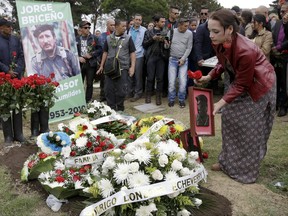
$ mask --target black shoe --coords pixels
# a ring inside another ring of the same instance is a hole
[[[179,101],[179,104],[180,108],[185,108],[185,106],[186,106],[184,101]]]
[[[280,117],[287,115],[287,108],[283,107],[280,107],[280,109],[277,116]]]
[[[162,92],[162,98],[166,98],[168,96],[167,92]]]
[[[169,107],[173,107],[174,105],[174,101],[170,101],[168,104]]]
[[[129,102],[135,102],[141,98],[140,96],[135,96],[129,100],[131,101]]]

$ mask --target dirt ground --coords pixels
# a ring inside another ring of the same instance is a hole
[[[257,183],[248,185],[239,183],[231,179],[221,172],[212,172],[209,167],[206,167],[208,171],[208,181],[203,185],[204,187],[202,190],[203,194],[209,196],[219,208],[214,210],[214,213],[205,213],[200,211],[193,215],[216,215],[255,216],[262,215],[281,216],[288,216],[288,197],[280,195],[269,190],[263,185]],[[16,148],[5,149],[0,143],[0,165],[6,165],[10,171],[12,177],[18,185],[19,183],[20,173],[23,163],[30,154],[36,151],[35,145],[24,145],[19,149],[15,143]],[[161,113],[156,113],[158,114],[171,116],[189,126],[189,119],[187,120],[189,113],[188,103],[184,109],[180,109],[176,104],[172,109],[167,107],[167,99],[163,99],[163,107],[166,109]],[[43,195],[43,205],[37,209],[37,215],[50,215],[48,207],[45,206],[44,201],[48,195],[38,187],[41,187],[36,183],[30,183],[29,186],[32,190],[36,190]],[[128,100],[124,103],[126,108],[125,112],[134,115],[138,112],[132,106],[144,104],[144,97],[138,101],[131,104]],[[26,137],[30,137],[29,125],[29,121],[25,120],[24,131]],[[75,215],[71,213],[71,208],[68,206],[61,208],[66,212],[70,212],[66,215]],[[56,125],[51,125],[51,129],[56,129]],[[0,142],[3,143],[3,136],[0,137]],[[152,103],[154,102],[152,97]]]

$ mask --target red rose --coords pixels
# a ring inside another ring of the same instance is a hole
[[[107,36],[111,34],[108,30],[106,33]]]
[[[108,149],[113,149],[114,147],[114,145],[113,144],[109,144],[108,147]]]
[[[71,151],[70,154],[70,156],[75,156],[76,154],[76,152],[75,151]]]
[[[58,169],[56,169],[55,172],[57,175],[61,175],[62,174],[62,170]]]
[[[75,170],[71,168],[70,170],[69,168],[69,172],[72,174],[74,174],[76,171]]]
[[[105,147],[106,146],[106,142],[105,141],[101,141],[99,145],[99,147]]]
[[[170,22],[167,26],[169,30],[170,29],[171,29],[172,26]]]
[[[96,139],[97,142],[100,142],[101,141],[101,137],[99,136],[97,136]]]
[[[50,76],[51,79],[55,78],[55,73],[51,73]]]
[[[83,131],[88,129],[88,126],[87,125],[83,125],[82,128]]]
[[[91,169],[91,165],[87,164],[89,165],[84,165],[83,169],[84,168],[86,170],[90,170]]]
[[[43,152],[42,152],[38,154],[38,157],[41,159],[45,159],[48,155]]]
[[[135,139],[135,135],[134,134],[130,134],[129,138],[133,140]]]
[[[13,51],[12,54],[13,57],[16,57],[17,56],[17,52],[15,51]]]
[[[79,171],[80,174],[82,174],[86,173],[86,169],[82,168],[80,168]]]
[[[76,181],[80,181],[80,176],[76,175],[73,176],[73,181],[76,182]]]
[[[28,163],[28,168],[31,169],[35,164],[35,160],[33,160]]]
[[[101,147],[95,147],[94,149],[94,153],[101,152],[103,151]]]
[[[78,136],[82,137],[85,136],[85,135],[86,134],[82,133]]]
[[[124,144],[120,146],[120,149],[125,149],[126,147],[126,145]]]
[[[88,148],[92,147],[92,142],[88,141],[86,145],[87,149]]]
[[[173,135],[176,131],[177,130],[173,127],[170,127],[170,131]]]
[[[189,75],[187,76],[191,79],[194,79],[199,80],[202,76],[202,72],[200,70],[196,70],[198,71],[193,72],[190,70],[189,69],[187,73]]]
[[[65,178],[61,176],[57,176],[55,179],[55,182],[56,180],[59,184],[60,183],[65,181]]]
[[[208,159],[208,155],[209,156],[207,152],[203,152],[202,155],[202,156],[204,159]]]
[[[178,143],[179,145],[180,143],[180,139],[179,138],[175,138],[174,141]]]

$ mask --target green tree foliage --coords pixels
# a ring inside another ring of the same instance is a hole
[[[157,13],[162,14],[166,16],[168,15],[168,11],[169,5],[166,0],[136,0],[130,1],[132,0],[123,0],[121,1],[117,0],[104,0],[102,7],[104,11],[104,13],[110,13],[118,9],[119,12],[117,13],[116,18],[121,18],[127,20],[131,19],[132,16],[136,13],[140,13],[143,17],[143,22],[146,23],[152,20],[153,15]]]

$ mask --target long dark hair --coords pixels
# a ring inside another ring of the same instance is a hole
[[[257,14],[253,16],[253,20],[255,23],[255,21],[259,23],[262,23],[263,28],[267,28],[265,29],[269,30],[269,28],[267,24],[266,17],[262,14]],[[254,39],[258,34],[259,33],[255,30],[253,30],[252,34],[249,36],[247,37],[250,39]]]
[[[232,35],[236,35],[237,32],[239,32],[239,28],[240,22],[239,18],[230,11],[231,10],[225,9],[222,9],[215,11],[210,17],[209,19],[216,20],[220,22],[220,23],[224,28],[225,31],[230,25],[231,27],[232,25],[233,29]]]

